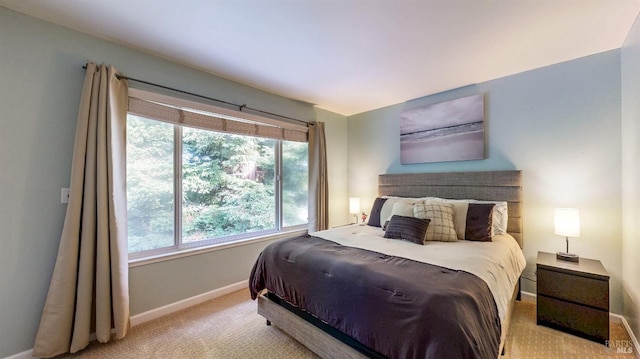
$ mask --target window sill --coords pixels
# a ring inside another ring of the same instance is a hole
[[[247,239],[237,241],[228,243],[217,244],[193,248],[189,248],[158,254],[151,255],[146,257],[142,257],[129,260],[129,267],[131,268],[175,259],[185,257],[201,254],[214,251],[222,250],[234,247],[257,243],[261,242],[282,239],[305,234],[309,231],[306,229],[297,229],[299,230],[294,230]]]

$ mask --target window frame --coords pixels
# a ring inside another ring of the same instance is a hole
[[[274,138],[274,177],[275,225],[273,229],[261,230],[253,232],[226,236],[189,243],[183,243],[182,232],[182,218],[183,210],[182,206],[183,164],[183,126],[176,124],[171,124],[173,128],[173,172],[174,228],[173,245],[159,248],[128,253],[129,263],[134,265],[140,265],[197,254],[208,251],[224,249],[241,245],[282,238],[300,234],[308,233],[309,220],[302,224],[285,227],[283,221],[283,140]],[[138,89],[129,88],[129,97],[133,97],[162,104],[212,113],[217,113],[257,122],[260,117],[220,107]],[[132,113],[133,115],[169,124],[164,121],[148,116]],[[274,124],[275,119],[265,119],[264,123]],[[223,133],[219,131],[197,128],[199,130]],[[230,239],[220,243],[220,238]],[[299,129],[299,125],[288,125]],[[239,134],[239,136],[252,136]]]

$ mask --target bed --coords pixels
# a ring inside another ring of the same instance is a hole
[[[258,299],[258,313],[323,358],[355,358],[376,357],[421,358],[460,357],[487,358],[498,357],[504,347],[514,301],[519,293],[519,277],[526,263],[522,254],[521,171],[490,172],[429,173],[417,174],[385,174],[378,177],[380,201],[388,203],[373,208],[378,221],[387,223],[386,231],[374,225],[340,227],[274,243],[262,252],[252,271],[250,282],[252,297]],[[416,210],[421,205],[430,209],[444,207],[448,212],[461,203],[467,203],[467,236],[476,236],[471,218],[486,222],[486,216],[471,216],[476,211],[490,212],[490,231],[488,242],[472,240],[432,241],[412,243],[405,234],[402,240],[384,237],[390,232],[410,222],[420,226],[426,222],[432,231],[440,226],[439,219],[432,217],[431,223],[404,216],[402,210]],[[497,203],[504,203],[503,233],[498,230]],[[391,214],[387,205],[392,201],[404,204],[394,204]]]

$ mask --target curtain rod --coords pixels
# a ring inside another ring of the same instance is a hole
[[[237,107],[241,113],[244,109],[264,114],[298,122],[307,125],[311,124],[309,122],[285,116],[249,107],[246,104],[240,105],[222,100],[217,99],[178,89],[173,88],[166,86],[126,76],[120,74],[116,74],[117,79],[124,79],[168,90],[204,99],[221,103],[232,106]],[[83,69],[87,70],[87,65],[82,65]]]

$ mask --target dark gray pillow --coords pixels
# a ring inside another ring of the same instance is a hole
[[[468,206],[466,223],[465,234],[465,239],[473,241],[483,241],[488,242],[492,241],[492,215],[495,204],[488,204],[470,203]]]
[[[431,220],[412,217],[393,215],[386,227],[384,238],[399,239],[407,240],[424,246],[427,229]]]
[[[379,197],[375,200],[370,213],[369,218],[368,225],[377,227],[381,227],[380,217],[380,213],[383,205],[386,201],[388,199]]]

